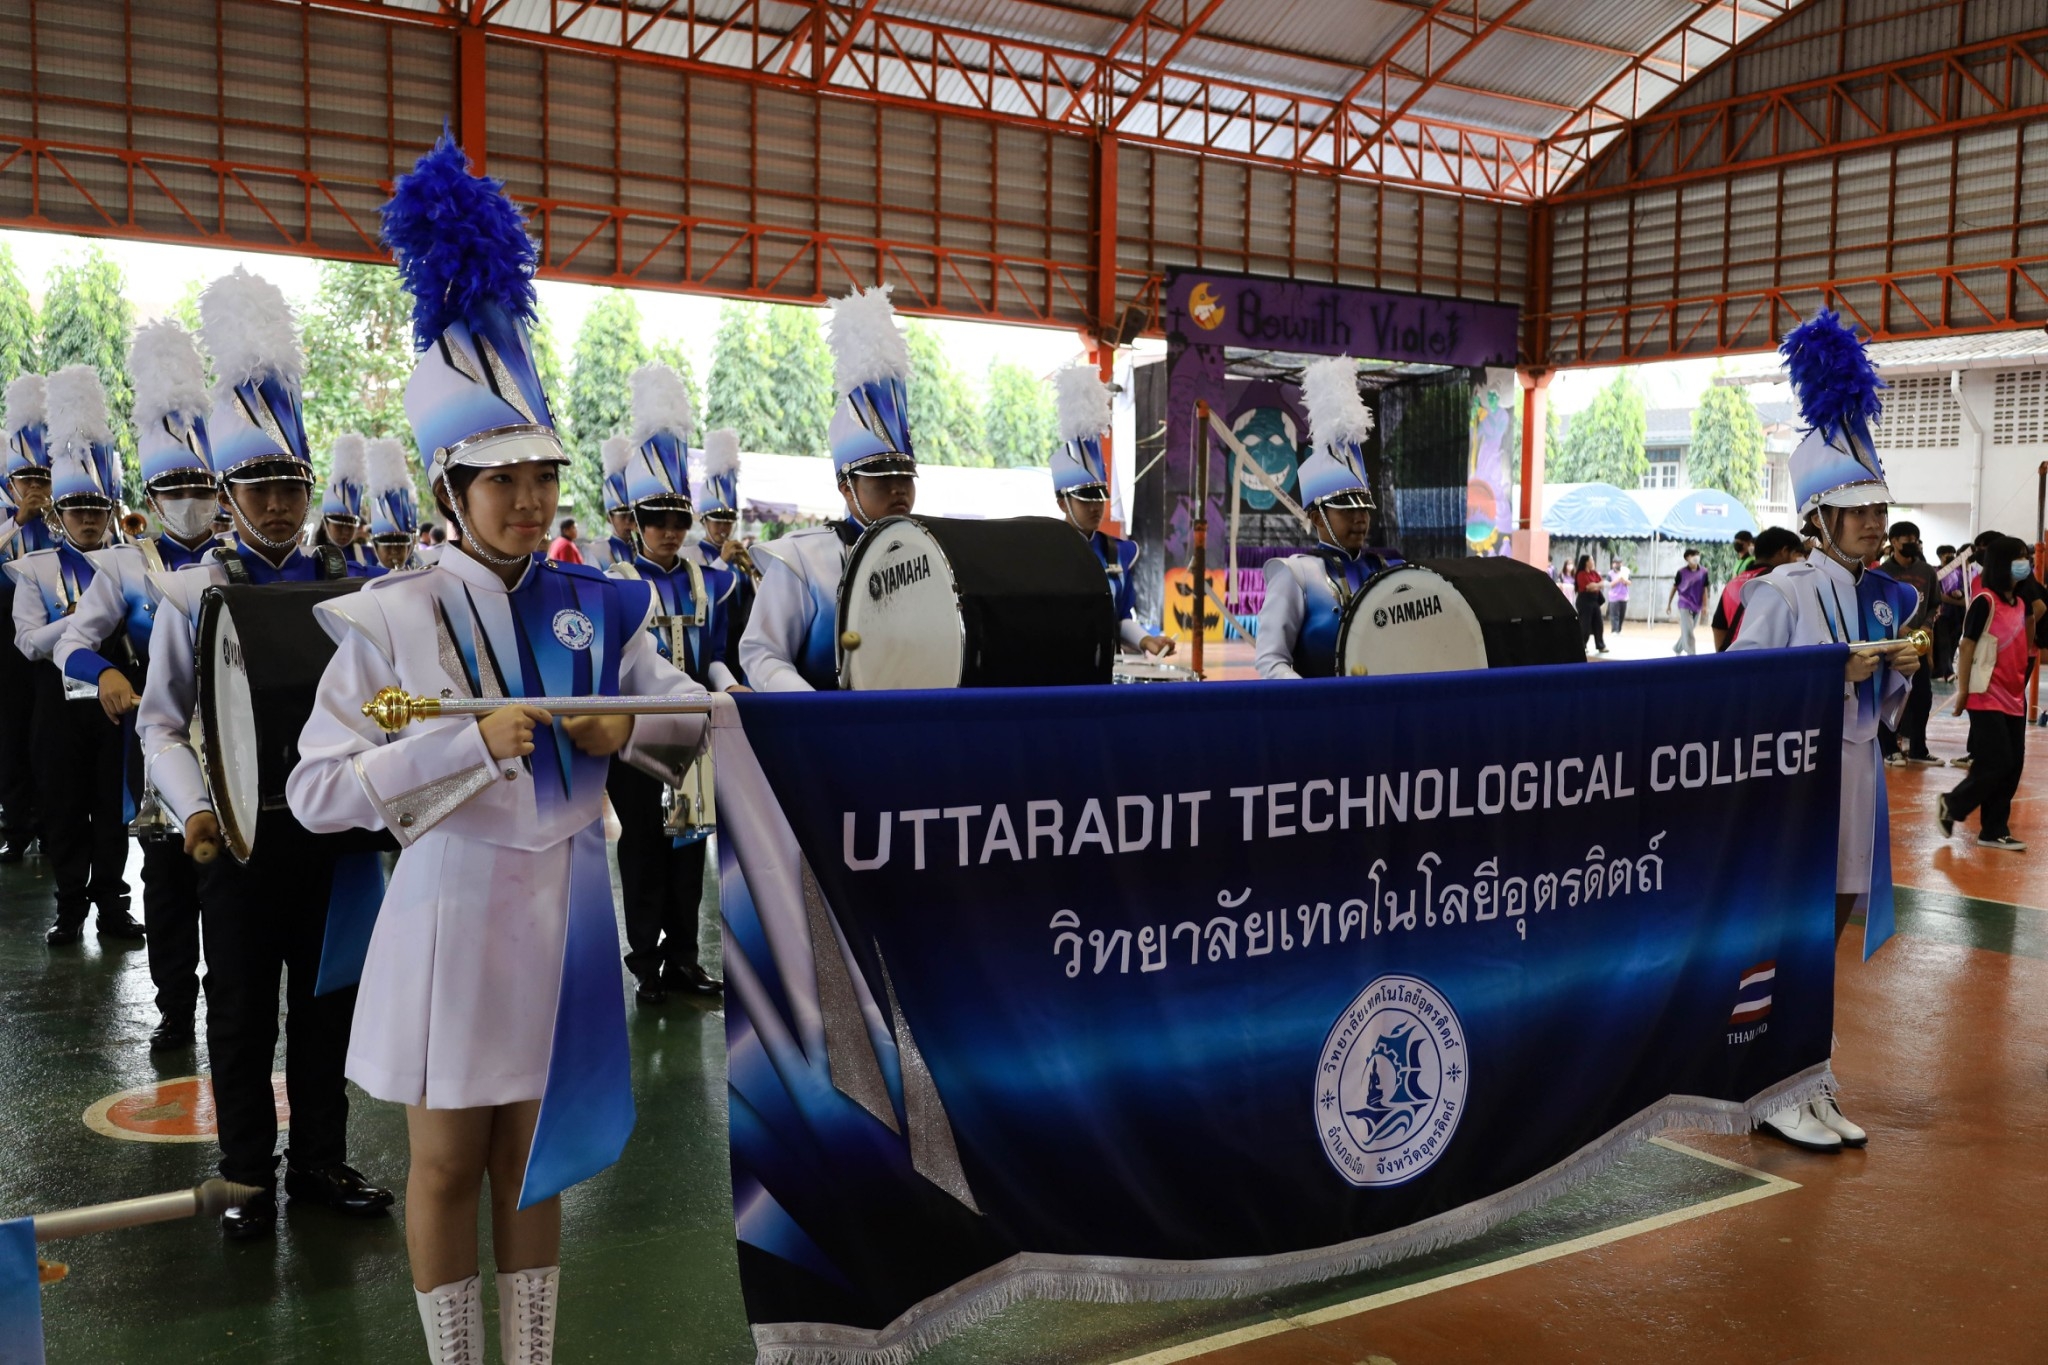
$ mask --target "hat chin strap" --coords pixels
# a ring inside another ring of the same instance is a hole
[[[270,556],[282,558],[298,547],[297,535],[283,542],[273,541],[257,530],[247,517],[231,488],[227,498],[237,536],[253,542]]]
[[[463,516],[458,502],[450,501],[450,510],[456,523],[463,550],[493,568],[505,569],[526,561],[530,556],[517,555],[502,557],[486,545],[472,532]]]

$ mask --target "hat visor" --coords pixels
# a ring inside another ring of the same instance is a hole
[[[1060,496],[1091,503],[1105,502],[1109,501],[1109,491],[1105,484],[1086,484],[1058,491]]]
[[[631,510],[635,512],[682,512],[694,516],[696,511],[689,500],[672,494],[663,494],[642,499],[632,504]]]
[[[729,508],[707,508],[696,513],[701,520],[736,522],[739,518],[736,510]]]
[[[1315,508],[1336,508],[1342,510],[1376,510],[1375,504],[1368,490],[1354,488],[1342,490],[1317,500],[1311,506]]]
[[[299,482],[310,488],[315,483],[311,466],[302,461],[281,455],[265,455],[248,460],[224,472],[221,478],[229,484],[243,484],[280,481]]]
[[[92,492],[73,492],[56,497],[53,501],[53,505],[60,510],[110,511],[114,506],[113,500],[103,494]]]
[[[202,493],[213,493],[217,483],[211,474],[198,468],[188,467],[165,472],[146,484],[146,491],[152,494],[167,494],[179,492]]]
[[[1885,482],[1872,480],[1845,485],[1819,494],[1808,511],[1824,506],[1842,508],[1852,508],[1888,504],[1894,501]]]
[[[556,433],[548,428],[532,424],[521,424],[479,432],[450,448],[437,449],[433,463],[437,475],[452,467],[499,468],[528,463],[567,464],[568,458]]]
[[[843,470],[843,474],[871,477],[917,476],[917,467],[914,459],[900,454],[887,453],[869,457],[850,465]]]

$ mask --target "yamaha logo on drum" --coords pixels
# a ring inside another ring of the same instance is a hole
[[[1391,624],[1404,624],[1429,617],[1443,614],[1444,608],[1440,597],[1433,594],[1427,597],[1405,598],[1385,607],[1375,608],[1373,615],[1373,623],[1376,628],[1385,628]]]
[[[927,553],[914,558],[871,572],[868,579],[868,589],[870,598],[877,601],[901,588],[931,578],[930,558]]]

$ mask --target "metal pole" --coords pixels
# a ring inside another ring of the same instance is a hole
[[[1191,666],[1198,679],[1204,674],[1204,648],[1208,590],[1206,571],[1208,469],[1210,452],[1210,409],[1205,400],[1198,400],[1196,406],[1197,426],[1195,456],[1191,570],[1193,578],[1191,598],[1194,606],[1193,638],[1191,645]]]
[[[33,1217],[36,1242],[70,1238],[103,1231],[198,1216],[212,1216],[241,1205],[258,1194],[258,1189],[214,1178],[188,1190],[107,1203]]]

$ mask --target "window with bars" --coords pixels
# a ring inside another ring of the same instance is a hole
[[[1961,425],[1961,412],[1945,375],[1892,379],[1883,397],[1883,412],[1871,436],[1879,450],[1952,448],[1958,445]]]
[[[2000,372],[1994,375],[1991,439],[1994,446],[2048,443],[2048,372],[2040,368]]]
[[[1638,486],[1644,490],[1664,489],[1675,489],[1680,487],[1684,452],[1680,447],[1651,447],[1646,450],[1649,465]]]

